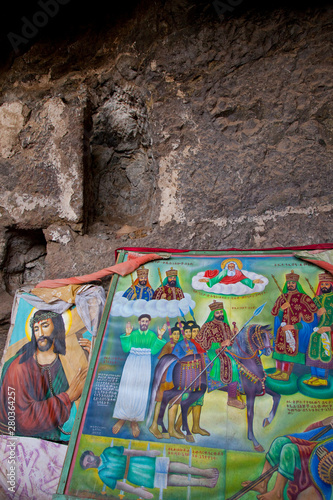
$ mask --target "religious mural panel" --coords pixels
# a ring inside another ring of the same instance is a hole
[[[51,289],[37,288],[26,290],[18,290],[14,299],[10,329],[1,365],[0,410],[0,435],[40,438],[63,443],[69,442],[86,377],[92,347],[93,339],[96,334],[105,303],[105,293],[102,287],[89,285],[79,286],[69,286]]]
[[[128,276],[113,277],[73,435],[70,441],[65,466],[56,498],[81,498],[200,499],[208,495],[213,499],[330,498],[333,480],[333,385],[332,372],[333,276],[328,272],[296,256],[293,250],[202,252],[169,252],[160,260],[149,262]],[[128,259],[128,250],[119,250],[119,261]]]

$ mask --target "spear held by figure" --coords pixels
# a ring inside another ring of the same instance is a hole
[[[273,274],[271,275],[275,283],[281,294],[284,298],[289,304],[291,313],[294,314],[294,312],[292,308],[290,303],[287,300],[286,295],[281,288],[278,283],[274,275]]]
[[[133,292],[134,292],[133,297],[135,298],[134,300],[138,299],[137,298],[137,295],[135,286],[133,278],[133,276],[131,273],[131,277]]]
[[[186,320],[184,312],[179,308],[179,311],[184,321],[186,322]]]
[[[194,318],[194,313],[191,307],[189,305],[189,311],[192,317],[194,322],[196,323],[195,316]]]
[[[163,293],[166,294],[164,284],[163,286],[163,282],[161,274],[160,268],[158,268],[158,272],[160,280],[161,286],[163,289]]]
[[[225,346],[218,350],[217,354],[216,355],[205,367],[195,378],[174,400],[172,404],[169,405],[169,409],[176,404],[180,400],[184,393],[186,393],[190,388],[202,375],[214,362],[220,354],[224,352],[227,347],[228,346]],[[234,335],[228,340],[233,341],[239,333],[243,331],[244,329],[250,322],[254,317],[259,315],[262,311],[266,303],[265,301],[265,303],[258,307],[254,312],[250,319],[246,321],[246,322],[239,331],[234,334]]]
[[[308,279],[309,278],[305,278],[309,286],[309,288],[310,288],[312,292],[314,297],[316,297],[316,295],[315,291],[312,286]]]

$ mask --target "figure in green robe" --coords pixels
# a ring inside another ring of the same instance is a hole
[[[306,365],[311,367],[311,377],[302,383],[312,386],[328,386],[328,380],[329,370],[333,368],[332,343],[333,321],[333,277],[330,273],[326,272],[319,275],[319,283],[317,289],[316,296],[312,299],[318,308],[317,315],[319,319],[318,328],[315,328],[311,335],[306,355]]]
[[[112,431],[115,435],[119,432],[126,421],[130,421],[133,437],[138,437],[140,433],[140,429],[137,423],[144,421],[147,406],[151,381],[151,359],[153,355],[158,354],[167,341],[162,338],[168,325],[164,324],[162,328],[158,328],[158,335],[148,328],[152,317],[148,314],[142,314],[138,319],[139,325],[139,329],[134,330],[130,322],[126,323],[126,333],[120,336],[120,340],[122,348],[125,353],[129,353],[124,366],[120,383],[116,403],[114,408],[113,417],[119,420],[113,426]]]

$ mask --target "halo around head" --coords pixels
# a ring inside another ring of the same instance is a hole
[[[221,269],[225,269],[224,268],[228,263],[233,262],[237,264],[239,270],[241,270],[243,266],[242,262],[239,259],[235,258],[228,258],[230,259],[225,259],[221,264]]]
[[[65,328],[65,334],[67,335],[72,325],[72,313],[70,309],[66,311],[61,315],[63,319]],[[25,333],[30,342],[31,339],[31,332],[30,321],[33,316],[38,310],[37,308],[33,307],[31,311],[26,320],[25,327]]]

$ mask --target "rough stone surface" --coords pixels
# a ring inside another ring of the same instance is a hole
[[[124,218],[137,224],[150,224],[151,204],[156,188],[156,165],[153,160],[151,145],[151,137],[149,126],[148,112],[141,92],[131,87],[126,87],[122,89],[117,86],[108,100],[98,108],[93,116],[93,134],[91,139],[92,149],[92,158],[95,200],[95,216],[111,223],[121,222]]]
[[[83,224],[83,111],[79,96],[74,98],[72,104],[65,104],[62,98],[54,96],[39,99],[37,95],[31,100],[21,94],[18,100],[3,103],[0,107],[0,122],[3,127],[0,144],[0,218],[9,226],[27,229],[44,227],[55,221],[69,221],[74,224]]]
[[[306,6],[296,9],[281,6],[247,9],[245,2],[228,17],[219,16],[210,2],[185,0],[155,1],[139,1],[119,17],[110,15],[79,30],[70,29],[47,32],[1,70],[0,125],[0,290],[12,295],[17,287],[44,279],[84,274],[114,264],[114,249],[123,246],[158,247],[196,249],[257,248],[331,242],[333,206],[331,192],[332,174],[333,120],[332,5]]]
[[[14,295],[16,290],[23,285],[33,284],[43,279],[45,270],[46,241],[42,232],[34,230],[27,231],[21,230],[12,230],[7,232],[7,242],[6,253],[3,265],[3,277],[5,284],[5,289],[9,294]]]

